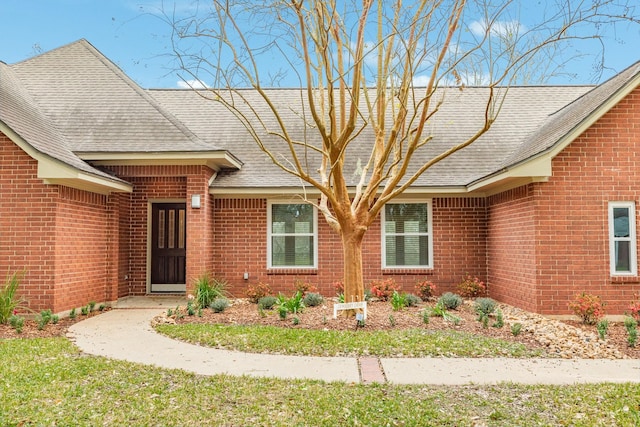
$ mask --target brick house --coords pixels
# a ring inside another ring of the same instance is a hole
[[[14,65],[0,64],[0,275],[22,269],[27,272],[21,288],[34,311],[49,308],[59,313],[92,301],[110,302],[129,295],[188,292],[195,278],[207,270],[229,281],[233,295],[242,296],[246,285],[262,281],[281,291],[291,291],[295,279],[311,282],[325,295],[334,294],[331,284],[343,275],[340,242],[312,205],[301,202],[301,183],[278,169],[257,148],[244,129],[224,108],[191,90],[143,90],[84,39]],[[582,290],[602,296],[609,314],[622,314],[640,288],[637,264],[636,209],[640,196],[640,68],[637,63],[599,86],[510,87],[501,113],[491,130],[476,142],[432,168],[401,198],[390,203],[365,238],[365,281],[392,277],[409,292],[417,281],[429,278],[443,291],[452,290],[467,272],[487,281],[492,298],[549,316],[569,314],[567,303]],[[426,159],[477,128],[473,114],[485,106],[486,87],[447,90],[439,118],[429,125],[433,140],[423,154]],[[299,89],[270,89],[273,99],[285,106],[299,98]],[[244,95],[260,104],[255,93],[248,89]],[[294,111],[284,118],[293,122],[301,120]],[[364,133],[359,138],[364,144],[370,136]]]

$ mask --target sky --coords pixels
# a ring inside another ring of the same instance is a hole
[[[181,87],[181,80],[173,69],[174,59],[171,54],[171,25],[161,18],[161,10],[180,13],[193,6],[193,0],[0,0],[0,61],[11,64],[84,38],[122,69],[131,78],[144,88],[172,88]],[[563,78],[550,82],[556,84],[591,84],[608,78],[640,59],[640,28],[622,24],[616,28],[616,33],[605,39],[605,71],[601,74],[593,74],[593,58],[573,61],[570,69],[577,77],[570,79]]]

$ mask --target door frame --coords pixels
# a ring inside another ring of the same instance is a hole
[[[152,266],[152,236],[153,204],[171,203],[184,203],[186,208],[186,213],[188,217],[188,207],[187,200],[182,198],[165,198],[160,199],[148,199],[147,204],[147,227],[146,280],[146,294],[164,294],[169,293],[182,294],[186,294],[186,284],[168,285],[155,285],[165,288],[160,290],[156,289],[152,290],[151,276]],[[188,261],[185,253],[185,266]],[[187,218],[187,229],[188,227],[188,220]]]

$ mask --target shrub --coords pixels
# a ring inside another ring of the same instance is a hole
[[[76,308],[72,308],[69,314],[69,318],[71,319],[75,319],[76,317]]]
[[[629,347],[635,347],[637,342],[638,336],[638,322],[632,317],[625,317],[624,324],[626,330],[628,335],[627,340]]]
[[[523,325],[520,323],[515,323],[511,325],[511,332],[514,337],[519,335],[521,332]]]
[[[259,303],[260,299],[264,297],[270,296],[274,295],[270,285],[261,282],[257,282],[259,283],[253,285],[249,285],[245,293],[248,299],[253,303]]]
[[[211,302],[210,307],[215,313],[221,313],[226,310],[226,309],[229,305],[229,301],[227,298],[221,297],[222,298],[218,298]]]
[[[91,301],[89,303],[88,302],[89,312],[93,312],[96,305],[96,302],[95,301]]]
[[[422,318],[423,322],[425,325],[429,324],[430,320],[431,312],[429,309],[425,309],[422,313]]]
[[[604,319],[602,319],[598,321],[596,326],[599,338],[602,340],[605,340],[607,333],[609,325],[609,324],[608,320]]]
[[[486,294],[486,287],[484,283],[478,277],[474,277],[467,275],[460,284],[457,285],[457,289],[461,296],[470,298],[475,297]]]
[[[415,307],[419,305],[422,301],[421,298],[413,294],[405,294],[406,304],[407,307]]]
[[[12,328],[18,333],[22,333],[24,325],[24,318],[20,316],[16,315],[12,315],[9,319],[9,323]]]
[[[475,312],[479,315],[483,315],[488,316],[492,314],[495,310],[497,306],[497,302],[490,298],[477,298],[474,305],[475,307]]]
[[[393,311],[398,311],[406,307],[406,294],[397,292],[398,291],[394,291],[391,297],[391,303]]]
[[[441,303],[444,307],[444,308],[454,310],[458,308],[462,303],[462,299],[459,295],[449,292],[447,292],[440,296],[437,303]]]
[[[285,304],[288,311],[294,314],[300,313],[304,310],[305,305],[301,291],[297,291],[294,296],[286,300]]]
[[[640,296],[636,296],[636,301],[632,302],[629,307],[629,315],[635,319],[636,321],[640,322]]]
[[[503,315],[502,311],[498,308],[496,311],[496,320],[492,326],[496,328],[501,328],[504,326],[504,322]]]
[[[589,325],[595,325],[605,314],[604,305],[599,298],[601,297],[583,292],[580,294],[576,295],[575,299],[568,304],[569,308],[581,319],[582,323]]]
[[[86,306],[81,307],[81,314],[85,316],[87,316],[89,313],[89,307],[88,305]]]
[[[436,289],[436,285],[432,282],[428,280],[423,281],[419,282],[415,285],[415,290],[418,296],[424,300],[428,300],[434,296]]]
[[[51,310],[46,309],[48,310],[42,310],[37,319],[38,329],[38,330],[42,330],[44,329],[46,325],[50,323],[52,317],[52,313]]]
[[[336,292],[336,295],[343,295],[344,293],[344,282],[341,280],[340,280],[332,283],[332,286]]]
[[[394,292],[399,290],[398,286],[393,278],[389,278],[379,281],[373,281],[371,284],[371,291],[372,295],[379,299],[383,301],[387,301],[391,297]]]
[[[296,292],[300,292],[303,297],[308,293],[311,292],[315,293],[317,292],[317,288],[312,284],[305,282],[302,280],[296,279],[294,282],[294,287]]]
[[[195,285],[196,291],[195,299],[199,307],[210,307],[214,300],[227,296],[227,282],[223,279],[211,277],[209,273],[204,273],[196,279]]]
[[[261,297],[258,302],[258,306],[259,308],[269,310],[273,308],[273,307],[276,303],[276,297],[269,295],[267,296]]]
[[[26,300],[17,295],[17,290],[24,275],[24,271],[19,271],[10,275],[8,274],[0,293],[0,324],[6,324],[11,316],[17,311],[26,308]]]
[[[322,296],[318,293],[310,292],[305,295],[303,299],[305,306],[309,307],[313,307],[318,306],[322,304],[324,300]]]

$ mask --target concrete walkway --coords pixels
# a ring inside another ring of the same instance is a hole
[[[173,369],[180,369],[202,375],[226,374],[297,379],[310,379],[356,383],[387,382],[397,384],[434,384],[438,385],[487,384],[506,382],[529,384],[562,384],[612,382],[640,382],[640,360],[586,360],[485,358],[414,358],[408,359],[364,357],[311,357],[255,354],[207,348],[176,341],[156,333],[150,326],[150,319],[180,302],[163,299],[161,304],[137,301],[120,301],[115,309],[75,324],[69,329],[69,336],[84,353]]]

